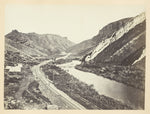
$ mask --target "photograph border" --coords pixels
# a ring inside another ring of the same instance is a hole
[[[9,4],[17,4],[36,5],[50,5],[57,4],[62,5],[60,4],[71,5],[114,5],[141,5],[145,6],[146,10],[146,31],[150,31],[150,6],[147,5],[150,4],[150,1],[148,0],[0,0],[0,110],[1,114],[18,114],[22,113],[23,114],[30,113],[34,114],[33,113],[39,114],[40,113],[54,113],[56,114],[61,113],[68,114],[72,113],[73,114],[80,113],[84,114],[83,113],[89,114],[94,113],[96,114],[101,113],[106,114],[110,113],[121,114],[119,113],[126,114],[134,113],[137,114],[149,114],[150,112],[150,71],[149,73],[150,64],[149,60],[150,54],[149,52],[150,48],[150,42],[149,35],[150,37],[150,32],[146,32],[146,66],[145,89],[145,109],[143,110],[5,110],[4,107],[4,48],[5,24],[5,6]]]

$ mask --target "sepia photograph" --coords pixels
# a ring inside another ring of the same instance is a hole
[[[70,4],[39,4],[35,5],[29,4],[7,4],[5,7],[5,20],[4,27],[5,25],[4,48],[4,91],[4,110],[145,110],[145,76],[146,44],[146,10],[144,5],[120,5]]]

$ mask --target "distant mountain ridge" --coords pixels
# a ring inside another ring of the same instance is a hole
[[[62,37],[58,35],[50,34],[46,34],[28,33],[23,33],[16,31],[18,30],[14,30],[6,35],[5,36],[5,48],[7,49],[11,49],[8,47],[12,47],[21,51],[26,54],[30,56],[36,57],[43,56],[49,56],[54,54],[58,54],[62,52],[65,52],[67,48],[68,48],[74,45],[74,43],[70,41],[65,37]]]
[[[88,53],[94,49],[99,43],[100,42],[103,40],[107,39],[108,37],[112,36],[113,33],[118,30],[123,26],[130,20],[133,18],[131,17],[129,18],[125,18],[111,23],[105,26],[100,30],[98,34],[91,39],[87,40],[84,41],[69,48],[67,51],[72,53],[77,56],[82,56],[86,54],[84,53]]]

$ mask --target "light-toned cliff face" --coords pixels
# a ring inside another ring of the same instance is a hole
[[[120,64],[121,60],[122,60],[126,59],[129,55],[130,57],[130,54],[136,52],[136,50],[140,49],[144,45],[145,41],[144,39],[143,40],[140,38],[145,38],[144,37],[145,33],[146,32],[142,32],[142,33],[135,37],[127,43],[124,45],[109,57],[110,58],[105,60],[106,62],[109,61],[107,62],[114,61],[119,62]],[[121,58],[123,59],[118,59]]]
[[[73,53],[72,54],[80,57],[85,56],[83,55],[90,53],[93,49],[97,48],[96,47],[99,43],[100,42],[112,36],[112,34],[116,31],[117,31],[123,26],[131,19],[134,17],[130,17],[128,18],[124,18],[110,23],[106,25],[100,30],[99,30],[98,34],[92,37],[92,38],[79,43],[80,44],[77,44],[67,49],[67,52]]]
[[[140,57],[135,61],[134,62],[132,65],[133,65],[140,61],[146,56],[146,52],[145,49],[144,49]]]
[[[114,32],[114,34],[109,38],[108,38],[105,40],[99,43],[99,44],[94,50],[91,55],[88,55],[85,59],[86,63],[87,62],[94,59],[99,53],[100,53],[108,46],[119,39],[126,33],[128,33],[128,31],[132,29],[137,25],[143,22],[144,20],[145,22],[146,16],[145,18],[145,13],[143,13],[139,15],[134,18],[130,19],[128,23],[127,21],[127,24],[120,28],[118,31]]]

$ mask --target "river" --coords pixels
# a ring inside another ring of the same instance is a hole
[[[123,102],[128,104],[132,106],[136,109],[143,109],[144,107],[144,92],[140,90],[126,85],[106,78],[101,77],[103,76],[98,76],[95,74],[78,70],[76,69],[75,68],[76,65],[80,64],[80,61],[74,60],[75,61],[71,61],[73,62],[58,65],[56,65],[60,67],[81,81],[89,85],[93,85],[95,90],[101,95],[104,95],[115,99]]]

